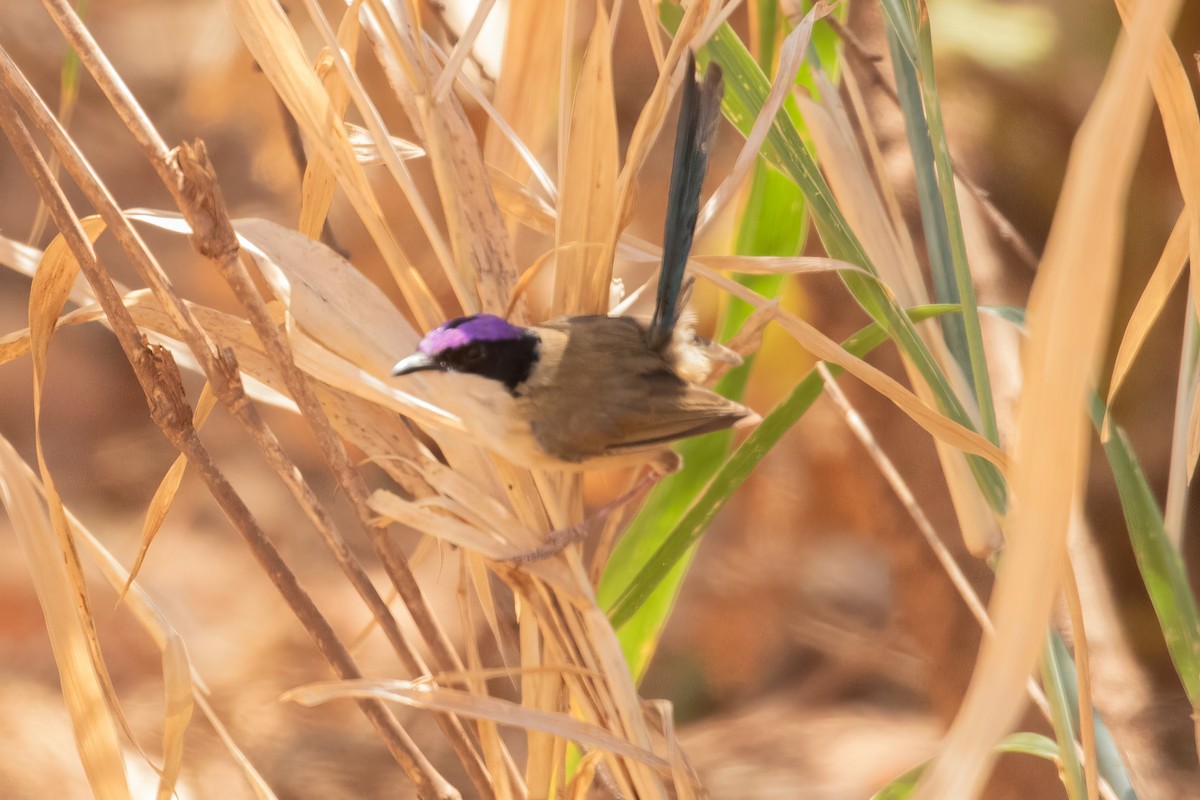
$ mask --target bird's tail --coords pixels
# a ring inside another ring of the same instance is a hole
[[[723,92],[722,71],[715,62],[710,62],[703,83],[697,80],[694,54],[689,51],[687,76],[685,80],[677,129],[664,235],[663,256],[654,314],[648,332],[648,343],[651,348],[660,349],[669,343],[682,309],[684,297],[684,276],[699,211],[701,188],[707,171],[710,146],[714,138]]]

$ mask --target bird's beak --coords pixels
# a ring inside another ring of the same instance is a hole
[[[391,372],[392,376],[400,376],[421,371],[436,370],[440,371],[445,368],[433,358],[423,353],[418,352],[409,356],[397,363]]]

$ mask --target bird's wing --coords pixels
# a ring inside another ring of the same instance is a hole
[[[555,403],[543,395],[539,402],[543,410],[555,406],[549,417],[557,421],[552,424],[532,422],[533,432],[547,452],[565,460],[578,462],[660,448],[677,440],[732,427],[741,421],[754,416],[752,411],[707,389],[687,383],[662,366],[642,373],[634,369],[619,380],[600,385],[581,375],[572,394],[577,400],[570,404],[564,393]],[[602,396],[602,402],[578,402],[579,396]]]
[[[694,385],[688,385],[673,397],[651,398],[649,402],[640,406],[615,403],[610,405],[608,417],[611,423],[611,434],[604,449],[605,455],[611,456],[661,447],[678,440],[729,428],[754,414],[750,410],[711,391]]]

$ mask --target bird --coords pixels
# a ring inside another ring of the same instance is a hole
[[[689,52],[676,135],[664,234],[664,245],[653,316],[649,319],[618,315],[586,315],[561,317],[531,326],[516,325],[494,314],[482,313],[453,318],[425,334],[415,352],[394,365],[393,377],[428,371],[440,372],[458,384],[446,395],[473,438],[515,464],[533,468],[585,471],[645,465],[660,476],[676,471],[682,464],[669,445],[678,440],[756,422],[760,418],[748,408],[702,386],[721,347],[698,338],[683,310],[691,287],[684,276],[699,211],[701,190],[720,112],[723,84],[720,66],[711,61],[702,82],[697,80],[694,54]]]

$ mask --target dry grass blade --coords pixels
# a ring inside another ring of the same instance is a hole
[[[607,236],[608,250],[601,258],[601,264],[610,264],[622,232],[631,219],[636,199],[636,180],[666,119],[667,108],[673,91],[672,78],[692,41],[701,31],[712,8],[712,0],[695,0],[686,9],[663,61],[654,87],[636,122],[626,151],[625,162],[618,179],[616,213]]]
[[[561,34],[567,0],[543,0],[542,2],[510,4],[501,74],[520,78],[499,81],[496,86],[493,111],[484,148],[485,162],[507,174],[522,186],[529,176],[532,153],[541,153],[555,133],[558,83],[558,66],[565,41]],[[503,146],[501,138],[497,133],[503,123],[511,132],[511,140],[521,142],[532,152],[529,159],[518,158],[519,154]]]
[[[810,41],[813,26],[818,19],[829,13],[829,7],[818,1],[781,44],[776,74],[765,102],[742,146],[733,168],[701,210],[697,223],[696,237],[700,238],[710,223],[739,190],[743,181],[757,161],[768,134],[786,98],[790,96]]]
[[[1189,259],[1188,253],[1190,234],[1189,214],[1185,210],[1177,219],[1159,260],[1129,319],[1116,356],[1110,381],[1106,405],[1111,406],[1151,329],[1165,306]],[[1104,429],[1106,439],[1110,427],[1110,422],[1106,417]]]
[[[817,368],[824,380],[824,390],[833,400],[853,433],[867,451],[874,463],[904,507],[954,586],[985,633],[990,636],[993,629],[985,607],[966,576],[919,504],[901,473],[883,450],[863,419],[842,391],[835,378],[824,363],[818,362]]]
[[[261,775],[233,739],[204,697],[207,690],[201,678],[190,665],[185,644],[181,636],[141,587],[133,581],[118,561],[85,526],[68,511],[67,515],[74,532],[114,591],[128,585],[129,589],[124,596],[125,605],[162,652],[164,683],[167,697],[164,727],[164,767],[159,790],[160,800],[164,800],[164,792],[177,775],[182,762],[184,735],[193,713],[192,706],[198,705],[233,758],[242,769],[250,786],[261,800],[275,800],[275,795]],[[25,471],[30,480],[36,480],[27,467]]]
[[[30,329],[26,328],[14,331],[0,338],[0,365],[11,362],[28,354],[31,346]],[[56,323],[56,327],[79,325],[104,319],[103,310],[92,305],[60,316]]]
[[[901,307],[911,307],[929,302],[925,282],[909,233],[896,212],[891,185],[882,184],[882,200],[873,176],[888,174],[876,161],[874,172],[868,167],[838,92],[822,77],[818,76],[821,86],[819,101],[797,97],[831,186],[852,227],[863,243],[888,290],[894,293]],[[974,555],[983,558],[992,554],[1002,541],[998,523],[964,456],[938,442],[937,455],[949,489],[964,542]],[[975,409],[975,395],[957,361],[950,354],[945,339],[935,324],[917,330],[959,399],[971,414]],[[935,404],[935,394],[915,365],[906,359],[904,366],[917,395],[927,404]],[[860,116],[863,127],[869,127],[869,117]]]
[[[459,81],[474,102],[478,104],[487,114],[494,128],[510,145],[519,165],[516,171],[521,174],[529,172],[550,199],[557,202],[558,191],[553,181],[527,144],[492,103],[482,89],[467,76],[460,72]],[[426,33],[424,37],[425,43],[440,60],[445,60],[445,55]],[[489,177],[504,170],[489,161],[486,165]],[[496,190],[493,185],[492,190],[494,195]]]
[[[432,92],[432,100],[435,105],[441,102],[453,84],[462,66],[470,55],[476,40],[497,0],[481,0],[468,26],[459,39],[436,82]]]
[[[14,270],[31,276],[36,270],[36,266],[42,257],[42,252],[36,248],[10,238],[0,235],[0,264]]]
[[[565,714],[539,711],[496,698],[486,697],[411,681],[397,680],[360,680],[316,683],[290,690],[282,698],[309,706],[349,697],[372,696],[419,708],[439,710],[473,718],[491,720],[502,724],[538,731],[626,757],[668,773],[670,769],[669,763],[653,753],[616,737],[599,727],[581,722]]]
[[[34,276],[30,291],[29,308],[30,353],[33,367],[34,427],[35,450],[46,501],[62,560],[74,591],[77,619],[88,647],[94,673],[104,691],[110,713],[125,734],[147,761],[121,709],[100,648],[77,548],[58,492],[45,457],[43,444],[42,405],[50,341],[59,317],[79,275],[80,267],[66,239],[60,234],[48,246]],[[79,222],[82,233],[93,243],[106,226],[98,217],[90,217]]]
[[[308,157],[302,181],[300,212],[298,226],[300,232],[313,239],[320,238],[333,199],[336,177],[331,163],[318,152]],[[327,50],[319,54],[314,70],[321,79],[330,99],[330,105],[340,116],[344,114],[350,98],[349,93],[336,68],[335,56]],[[337,38],[340,46],[352,63],[358,50],[356,46],[359,33],[358,14],[361,0],[355,0],[348,5],[339,29]],[[353,142],[353,131],[348,131]]]
[[[277,800],[276,796],[264,778],[258,772],[245,754],[233,739],[226,728],[202,694],[195,694],[195,701],[208,721],[212,725],[220,740],[243,771],[256,797],[260,800]]]
[[[660,37],[656,7],[653,0],[637,0],[643,24],[655,63],[661,73],[663,69],[665,58]]]
[[[175,364],[165,349],[148,347],[95,258],[94,252],[29,139],[9,115],[0,114],[0,123],[44,197],[51,203],[56,224],[68,239],[107,315],[151,405],[151,416],[167,436],[194,463],[213,494],[293,611],[341,677],[359,677],[359,670],[330,625],[310,599],[197,438]],[[242,394],[229,352],[215,353],[187,306],[176,296],[161,270],[106,191],[8,57],[0,51],[0,77],[49,138],[73,177],[107,222],[144,280],[151,286],[174,328],[181,331],[224,401],[255,438],[299,500],[308,501],[306,511],[320,511],[304,483]],[[195,214],[194,202],[216,199],[216,194],[197,196],[197,172],[184,173],[182,168],[202,166],[202,151],[180,150],[178,160],[164,158],[161,140],[68,5],[50,0],[55,18],[133,132],[183,207]],[[452,798],[458,794],[431,766],[383,704],[367,699],[358,703],[391,752],[423,792]],[[219,198],[198,215],[207,235],[195,238],[199,247],[228,245],[233,236],[226,219],[223,228]],[[237,253],[237,246],[208,251],[226,258]],[[274,322],[267,318],[266,329],[274,333]],[[229,236],[214,243],[213,233]],[[246,297],[258,297],[252,287]],[[371,587],[364,575],[360,585]]]
[[[339,675],[348,679],[361,673],[332,628],[302,588],[236,492],[218,470],[190,424],[192,410],[187,403],[176,364],[164,348],[147,348],[144,339],[97,259],[91,245],[28,134],[13,113],[0,113],[0,125],[44,199],[50,204],[51,213],[100,302],[150,404],[151,417],[173,444],[194,463],[209,489],[292,610]],[[0,49],[0,75],[7,89],[47,136],[64,161],[66,169],[100,213],[143,278],[153,290],[173,328],[180,330],[224,401],[244,423],[268,456],[286,461],[236,383],[236,368],[227,352],[216,354],[188,308],[173,291],[164,273],[118,209],[115,202],[8,55]],[[56,19],[108,96],[185,208],[192,198],[183,193],[196,187],[175,170],[179,164],[166,157],[165,146],[72,9],[58,0],[47,0]],[[457,794],[430,765],[383,704],[365,699],[358,703],[392,754],[418,786],[445,798]],[[295,478],[299,472],[280,463],[280,474]]]
[[[1152,43],[1151,85],[1158,108],[1161,114],[1169,148],[1185,205],[1184,213],[1190,220],[1189,252],[1193,270],[1200,264],[1200,115],[1188,75],[1166,30],[1158,31]],[[1130,28],[1132,5],[1129,0],[1116,0],[1116,6],[1126,29]],[[1194,284],[1192,297],[1195,313],[1200,314],[1200,288]]]
[[[774,274],[811,274],[833,272],[851,272],[870,278],[872,274],[859,265],[827,257],[799,256],[784,257],[779,256],[701,255],[691,257],[689,261],[717,270],[759,275]]]
[[[1130,33],[1119,42],[1106,78],[1075,142],[1054,226],[1030,301],[1030,338],[1026,356],[1026,381],[1020,405],[1015,446],[1017,461],[1011,483],[1014,501],[1008,527],[1008,549],[1000,570],[991,606],[997,632],[995,639],[985,642],[967,695],[942,749],[918,783],[918,798],[976,797],[995,757],[993,746],[1015,721],[1022,706],[1016,699],[1037,658],[1066,561],[1066,542],[1072,504],[1083,487],[1090,441],[1085,400],[1094,383],[1111,317],[1124,224],[1123,216],[1129,183],[1148,115],[1150,94],[1147,82],[1154,42],[1174,19],[1179,4],[1170,0],[1151,0],[1139,5]]]
[[[1191,410],[1185,435],[1186,473],[1188,480],[1195,475],[1197,464],[1200,459],[1200,371],[1194,368],[1191,383],[1187,388],[1190,398]]]
[[[824,378],[825,390],[837,405],[851,430],[867,450],[872,459],[903,505],[988,640],[995,636],[995,629],[984,605],[966,576],[919,504],[905,480],[838,385],[836,380],[823,363],[818,363],[817,368]],[[1107,800],[1117,800],[1109,785],[1100,782],[1095,775],[1096,756],[1091,706],[1085,710],[1081,707],[1083,745],[1080,749],[1090,776],[1088,780],[1094,783]],[[1025,681],[1025,691],[1047,721],[1052,721],[1049,704],[1040,686],[1031,678]],[[1076,646],[1083,649],[1080,665],[1080,697],[1090,697],[1089,681],[1085,674],[1087,670],[1086,640],[1081,634]],[[1079,610],[1077,598],[1071,607],[1073,626],[1077,631],[1083,631],[1082,617],[1073,616]]]
[[[0,236],[0,264],[32,279],[44,254],[42,250]],[[95,303],[95,296],[86,280],[80,275],[69,295],[70,301],[81,306]],[[119,293],[125,294],[129,291],[118,282],[114,281],[114,285]]]
[[[195,701],[204,688],[198,677],[193,675],[185,642],[140,588],[134,587],[132,596],[128,592],[133,583],[132,576],[124,573],[117,561],[80,522],[68,513],[74,534],[91,552],[93,559],[114,588],[119,588],[136,618],[161,651],[165,700],[163,728],[163,762],[157,796],[159,800],[166,800],[173,796],[183,761],[185,735],[193,715]],[[242,764],[252,785],[264,782],[230,739],[231,750]]]
[[[607,16],[598,6],[596,23],[587,48],[572,107],[565,166],[569,179],[562,188],[558,208],[556,246],[564,247],[570,244],[602,241],[615,222],[618,170],[618,136],[612,72],[611,36]],[[552,311],[556,314],[597,314],[607,312],[612,264],[605,251],[562,250],[556,261]]]
[[[332,386],[390,408],[421,423],[449,430],[462,430],[458,419],[421,398],[391,388],[382,382],[395,360],[394,353],[414,347],[418,336],[377,287],[332,250],[294,231],[266,220],[248,219],[235,221],[240,246],[251,255],[271,287],[287,307],[289,320],[294,320],[306,336],[291,333],[293,354],[302,369]],[[125,212],[125,216],[175,233],[189,234],[192,228],[176,213],[139,209]],[[263,368],[251,370],[260,380],[279,373]],[[238,337],[246,346],[253,347],[251,338]],[[267,383],[283,388],[279,379]],[[174,336],[169,329],[155,328]]]
[[[864,160],[852,126],[835,88],[822,80],[819,100],[797,94],[796,98],[834,195],[848,221],[883,281],[895,295],[901,305],[907,307],[927,302],[927,293],[917,257],[908,240],[901,235],[878,192],[872,172]]]
[[[135,560],[129,571],[129,576],[125,584],[118,593],[118,604],[123,600],[136,577],[152,542],[170,509],[183,478],[187,463],[186,459],[183,455],[179,455],[168,470],[152,497],[146,514]],[[193,425],[198,430],[203,426],[217,402],[215,394],[211,390],[210,385],[206,383],[196,404]]]
[[[498,798],[514,797],[513,779],[519,779],[514,769],[510,775],[511,756],[500,735],[498,725],[493,720],[478,720],[478,731],[481,750],[493,781],[493,787]],[[478,696],[488,696],[486,680],[481,673],[483,665],[476,636],[468,636],[466,641],[467,662],[470,672],[467,682],[471,694]],[[473,619],[470,595],[466,587],[471,585],[469,561],[482,562],[464,554],[460,564],[459,589],[458,598],[463,630],[473,632],[476,628]],[[526,796],[522,790],[521,795]]]
[[[277,4],[263,0],[231,0],[229,6],[242,38],[298,124],[308,144],[330,164],[348,198],[379,248],[409,306],[423,327],[433,327],[445,316],[423,279],[399,246],[359,164],[341,119],[303,52],[298,36]]]
[[[896,406],[937,440],[967,453],[981,456],[994,464],[1005,474],[1009,469],[1008,458],[1004,452],[973,431],[946,417],[887,375],[864,361],[849,354],[837,343],[797,316],[781,309],[776,320],[798,343],[818,359],[838,365],[892,401]],[[757,308],[767,306],[771,301],[719,273],[697,265],[694,273]]]
[[[1091,685],[1091,671],[1084,612],[1075,576],[1075,569],[1068,554],[1068,561],[1063,578],[1063,593],[1071,622],[1073,650],[1078,676],[1077,701],[1079,712],[1079,723],[1088,800],[1097,800],[1099,793],[1099,781],[1097,771],[1096,734]],[[1077,515],[1082,512],[1077,509],[1072,514]]]
[[[92,791],[103,800],[127,800],[130,796],[116,722],[108,706],[105,686],[93,663],[89,627],[81,617],[77,602],[78,586],[63,556],[50,516],[23,461],[6,439],[0,438],[0,495],[12,521],[14,532],[26,555],[58,668],[65,703],[72,722],[79,754]]]
[[[444,498],[433,498],[426,504],[410,502],[387,490],[378,489],[370,497],[370,508],[384,517],[416,529],[430,536],[487,557],[494,561],[502,561],[520,554],[523,550],[511,544],[504,535],[490,528],[482,530],[460,518],[465,517],[471,521],[479,521],[478,517],[461,511],[457,516],[435,513],[433,509],[437,507],[448,510],[453,507]],[[537,538],[530,532],[521,538]]]
[[[371,0],[365,21],[367,36],[395,94],[413,124],[428,155],[454,255],[452,263],[443,262],[443,270],[455,290],[464,313],[503,307],[516,276],[512,245],[487,180],[487,172],[472,127],[456,97],[450,93],[435,103],[430,95],[435,58],[413,21],[417,15],[403,4],[386,8],[379,0]],[[307,0],[311,18],[322,28],[326,27],[316,1]],[[441,229],[425,224],[424,231],[437,248]],[[413,207],[424,207],[419,195],[407,196]],[[367,102],[359,102],[360,113]]]

